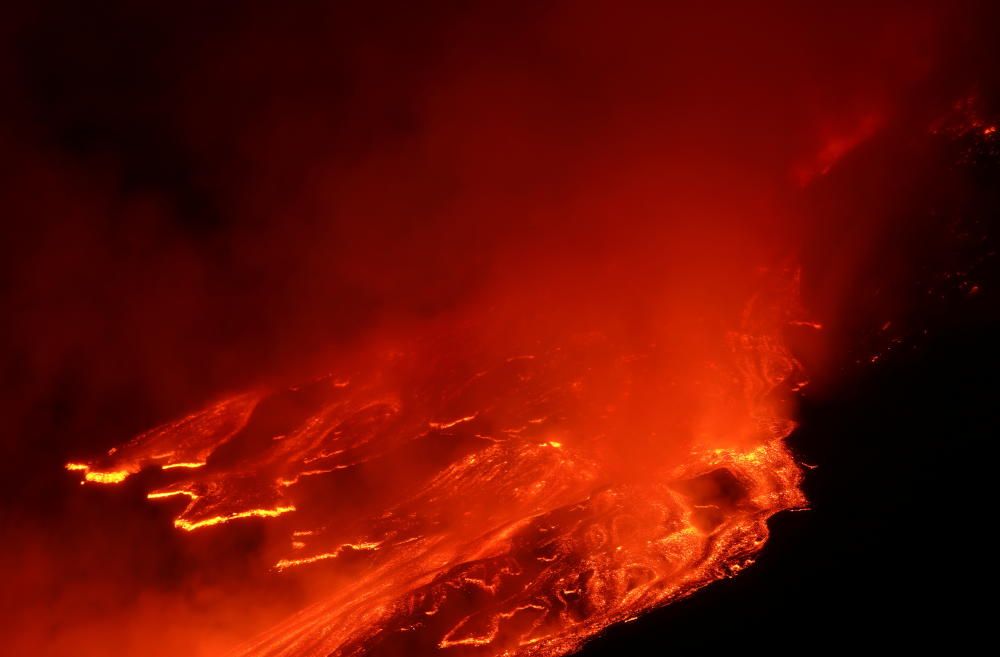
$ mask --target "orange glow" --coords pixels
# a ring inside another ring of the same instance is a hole
[[[626,350],[613,332],[538,341],[532,357],[478,355],[466,363],[415,350],[375,350],[346,371],[285,391],[261,392],[255,403],[288,394],[315,400],[306,415],[253,441],[243,436],[257,426],[238,396],[188,418],[211,416],[213,424],[239,430],[190,432],[191,419],[149,431],[101,461],[123,474],[156,464],[177,480],[147,494],[150,500],[187,497],[173,524],[188,533],[242,519],[261,518],[286,539],[271,568],[284,577],[326,572],[343,580],[330,593],[235,653],[247,657],[326,655],[338,651],[363,653],[404,639],[437,651],[474,646],[484,654],[565,655],[610,624],[625,621],[747,567],[766,540],[770,515],[807,504],[799,488],[801,471],[783,443],[794,426],[780,400],[786,390],[804,384],[794,360],[777,338],[782,327],[795,321],[794,276],[757,293],[722,351],[712,347],[710,363],[697,354],[678,370],[681,351],[649,345]],[[323,489],[351,471],[379,484],[383,498],[329,497]],[[679,376],[698,376],[703,383],[685,392],[675,387]],[[204,462],[177,461],[173,434],[185,453],[204,455]],[[229,445],[225,462],[214,460],[222,445]],[[335,385],[347,373],[353,385]],[[66,468],[94,475],[86,466]]]
[[[93,16],[29,11],[17,20],[40,25],[18,36],[8,70],[32,92],[9,113],[31,119],[8,140],[26,183],[6,206],[33,211],[17,227],[3,291],[14,311],[8,368],[18,447],[5,462],[28,473],[8,487],[30,500],[14,519],[44,537],[46,549],[11,587],[30,636],[9,648],[17,654],[100,657],[109,650],[146,657],[467,657],[562,657],[601,633],[749,569],[769,539],[769,518],[807,506],[802,465],[788,445],[800,401],[812,416],[850,368],[888,372],[907,322],[889,305],[923,297],[924,281],[898,294],[920,237],[909,229],[925,193],[939,220],[965,217],[908,174],[945,156],[948,136],[962,134],[970,161],[997,151],[997,115],[963,100],[966,117],[926,134],[928,122],[976,77],[957,77],[943,90],[927,77],[963,29],[938,23],[938,10],[800,3],[719,7],[708,4],[586,2],[408,4],[402,13],[369,3],[321,3],[291,12],[280,2],[214,12],[210,20],[192,20],[189,6],[112,7]],[[871,314],[893,326],[854,346]],[[972,278],[966,292],[985,307],[993,283]],[[804,447],[801,455],[834,478],[836,469]],[[33,555],[41,539],[26,534],[23,553]],[[960,188],[963,171],[955,168],[944,180]]]

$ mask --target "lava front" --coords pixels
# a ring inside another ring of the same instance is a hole
[[[257,517],[284,536],[286,549],[271,565],[275,577],[311,577],[324,582],[323,593],[291,617],[233,650],[242,657],[324,657],[328,655],[560,655],[574,652],[588,637],[747,568],[768,537],[767,521],[775,512],[804,506],[799,468],[783,442],[793,427],[783,396],[801,382],[795,363],[778,339],[785,326],[798,322],[784,305],[772,303],[765,311],[751,309],[717,349],[693,352],[663,340],[636,344],[610,332],[586,332],[528,340],[515,352],[480,347],[455,349],[455,341],[429,338],[373,347],[339,371],[292,388],[255,390],[218,401],[191,415],[145,433],[100,458],[66,464],[89,485],[117,485],[146,468],[161,468],[170,483],[147,492],[154,503],[177,504],[176,528],[183,533]]]

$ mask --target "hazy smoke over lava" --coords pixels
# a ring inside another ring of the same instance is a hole
[[[200,474],[129,471],[121,489],[80,488],[62,469],[67,461],[100,470],[96,456],[146,430],[244,393],[273,399],[253,437],[223,450],[217,472],[255,476],[265,448],[252,441],[295,429],[324,403],[279,390],[360,385],[344,406],[389,415],[351,418],[358,423],[398,422],[361,451],[365,461],[392,452],[398,460],[312,496],[391,487],[366,511],[406,508],[406,487],[434,495],[435,466],[517,447],[497,441],[503,432],[561,415],[531,437],[532,449],[559,450],[600,425],[579,462],[563,462],[573,481],[536,503],[504,502],[528,519],[572,505],[603,485],[627,505],[652,472],[673,471],[682,488],[706,473],[684,470],[693,449],[752,450],[763,445],[762,419],[780,440],[791,427],[790,387],[802,381],[785,341],[803,341],[815,367],[830,364],[835,340],[816,338],[815,319],[850,312],[851,295],[899,202],[877,184],[814,217],[802,198],[859,148],[876,140],[889,183],[912,163],[898,133],[930,123],[976,89],[978,50],[958,46],[974,36],[975,12],[917,3],[680,7],[654,3],[504,3],[495,7],[377,3],[356,7],[230,3],[114,3],[97,8],[50,1],[5,20],[2,81],[19,92],[5,110],[3,207],[8,217],[3,259],[4,349],[4,523],[17,538],[0,552],[13,569],[2,615],[17,626],[14,652],[105,656],[112,644],[131,655],[217,655],[343,586],[344,574],[272,567],[287,560],[290,531],[315,531],[325,518],[252,520],[188,534],[171,525],[184,506],[153,506],[145,497]],[[791,458],[783,452],[767,464],[789,470],[755,529],[774,511],[800,504]],[[439,436],[465,423],[459,447],[393,452],[422,431]],[[231,511],[292,508],[298,501],[271,496]],[[442,543],[447,558],[496,555]],[[458,526],[459,498],[435,510]],[[457,387],[481,375],[490,388],[468,394]],[[144,465],[177,465],[178,460],[148,452]],[[475,529],[497,531],[515,521],[504,516]],[[302,475],[270,460],[268,474]],[[803,267],[810,295],[797,299]],[[520,540],[539,528],[517,525]],[[860,219],[846,209],[876,208]],[[477,537],[454,529],[450,541]],[[483,513],[488,500],[465,500]]]

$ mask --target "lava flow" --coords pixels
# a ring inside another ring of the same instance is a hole
[[[288,548],[272,564],[277,577],[319,568],[332,583],[324,596],[234,652],[248,657],[403,654],[561,655],[575,650],[593,634],[743,570],[767,541],[767,519],[778,511],[804,506],[799,468],[782,441],[794,426],[784,410],[782,392],[802,379],[778,336],[786,325],[798,323],[785,293],[765,302],[758,298],[710,360],[658,341],[633,348],[609,331],[531,340],[533,350],[504,353],[482,347],[457,349],[440,340],[422,339],[400,346],[373,348],[353,366],[292,389],[256,391],[225,399],[187,417],[145,433],[101,458],[65,466],[84,475],[84,483],[117,484],[146,468],[160,468],[176,479],[147,493],[150,500],[181,499],[174,525],[186,532],[257,516],[280,524]]]

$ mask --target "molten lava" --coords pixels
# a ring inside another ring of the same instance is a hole
[[[245,657],[411,654],[558,655],[569,653],[602,629],[673,601],[748,566],[767,540],[770,515],[806,504],[799,487],[801,471],[783,442],[793,427],[780,396],[801,379],[779,336],[786,326],[802,326],[785,294],[768,305],[758,300],[719,352],[694,356],[654,341],[636,349],[611,331],[532,339],[530,352],[453,347],[452,341],[423,339],[402,348],[375,348],[344,370],[294,388],[247,392],[145,433],[100,459],[66,465],[94,484],[117,484],[146,468],[158,467],[174,480],[147,493],[150,500],[182,500],[174,525],[189,532],[253,517],[264,519],[285,536],[287,549],[272,562],[276,577],[313,572],[331,582],[327,594],[234,652]]]

